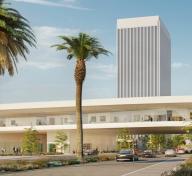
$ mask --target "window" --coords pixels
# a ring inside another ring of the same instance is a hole
[[[0,120],[0,126],[2,127],[6,126],[5,123],[5,121],[4,120]]]
[[[49,125],[55,125],[55,118],[49,118]]]
[[[190,120],[192,120],[192,112],[190,112]]]
[[[96,123],[96,116],[91,116],[90,123]]]
[[[15,120],[11,120],[11,125],[13,126],[17,126],[16,121]]]
[[[63,120],[64,124],[67,124],[68,122],[68,118],[64,118]]]
[[[118,117],[116,116],[113,117],[113,122],[118,122]]]
[[[86,150],[90,150],[92,148],[91,143],[84,143],[83,145],[83,149]]]
[[[100,122],[105,122],[106,120],[106,116],[100,116]]]
[[[36,125],[46,125],[46,122],[40,119],[37,119],[36,121]]]
[[[141,115],[137,114],[132,117],[134,118],[133,121],[136,122],[140,121],[140,116]],[[149,120],[149,115],[148,118],[147,120]]]

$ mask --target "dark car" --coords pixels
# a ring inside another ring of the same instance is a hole
[[[134,161],[132,160],[137,161],[139,160],[137,159],[139,159],[137,155],[133,153],[133,150],[129,149],[122,149],[124,150],[120,150],[119,154],[118,152],[116,156],[116,161],[125,161],[129,160]]]
[[[151,151],[153,150],[145,150],[142,155],[142,157],[147,158],[154,158],[155,156],[153,152]]]

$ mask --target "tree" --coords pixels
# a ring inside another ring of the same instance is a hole
[[[38,131],[35,130],[31,128],[27,129],[26,130],[23,137],[22,145],[22,149],[23,153],[31,154],[39,152],[39,144],[40,146],[38,136]]]
[[[26,56],[29,52],[28,46],[30,46],[34,47],[36,42],[35,37],[30,26],[29,25],[28,21],[16,10],[15,9],[6,7],[6,4],[1,0],[0,3],[0,75],[3,75],[7,70],[10,76],[14,76],[14,70],[18,71],[17,70],[17,64],[19,60],[19,56],[22,56],[26,61]]]
[[[169,149],[174,147],[173,139],[174,138],[170,137],[166,139],[165,148],[168,148]]]
[[[117,148],[118,150],[125,149],[132,149],[133,147],[133,141],[134,143],[133,139],[132,135],[131,135],[129,130],[127,129],[120,129],[117,136]]]
[[[192,141],[192,122],[191,124],[185,127],[184,129],[186,133],[185,137],[187,137],[185,138]]]
[[[149,135],[148,142],[147,141],[148,148],[152,150],[161,151],[162,147],[164,147],[165,143],[165,135],[161,134],[151,134],[153,135]]]
[[[86,74],[86,61],[90,60],[92,57],[97,58],[102,54],[107,56],[109,52],[101,46],[101,45],[97,38],[96,38],[84,33],[79,33],[79,35],[77,36],[60,36],[64,43],[55,45],[53,46],[58,50],[65,50],[67,53],[67,59],[71,60],[73,58],[77,59],[76,60],[75,73],[74,75],[76,84],[76,114],[77,134],[77,154],[79,157],[80,161],[84,162],[83,161],[83,139],[82,118],[82,90],[83,84]]]
[[[181,145],[185,144],[185,139],[184,135],[174,135],[172,139],[173,141],[173,147],[176,148]]]
[[[66,142],[68,138],[64,131],[58,131],[56,134],[55,140],[56,146],[62,147],[61,148],[61,152],[62,152],[67,148],[68,144]]]

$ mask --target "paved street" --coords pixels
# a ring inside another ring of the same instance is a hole
[[[143,160],[136,162],[122,162],[110,161],[106,162],[92,163],[81,165],[69,166],[54,168],[44,169],[40,169],[38,170],[21,172],[8,174],[2,174],[5,176],[37,176],[160,176],[163,171],[170,170],[185,160],[190,155],[184,155],[173,158],[158,158]]]

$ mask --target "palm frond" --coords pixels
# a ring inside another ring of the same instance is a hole
[[[107,55],[112,54],[102,46],[97,38],[93,37],[85,33],[79,33],[78,36],[59,36],[59,38],[63,40],[63,43],[54,45],[51,47],[56,47],[56,50],[64,50],[68,53],[67,58],[67,59],[71,59],[74,57],[77,59],[81,59],[88,60],[93,57],[98,58],[100,54],[101,55]]]
[[[19,60],[19,56],[22,56],[25,60],[27,59],[26,54],[29,54],[29,50],[28,46],[35,47],[36,45],[36,40],[32,30],[27,19],[22,16],[17,10],[10,8],[5,7],[3,1],[0,1],[0,44],[1,42],[0,49],[1,53],[0,54],[1,58],[0,62],[0,75],[5,73],[6,69],[8,71],[9,75],[13,75],[15,69],[17,72],[17,64]],[[2,57],[3,57],[5,58],[3,60]]]

